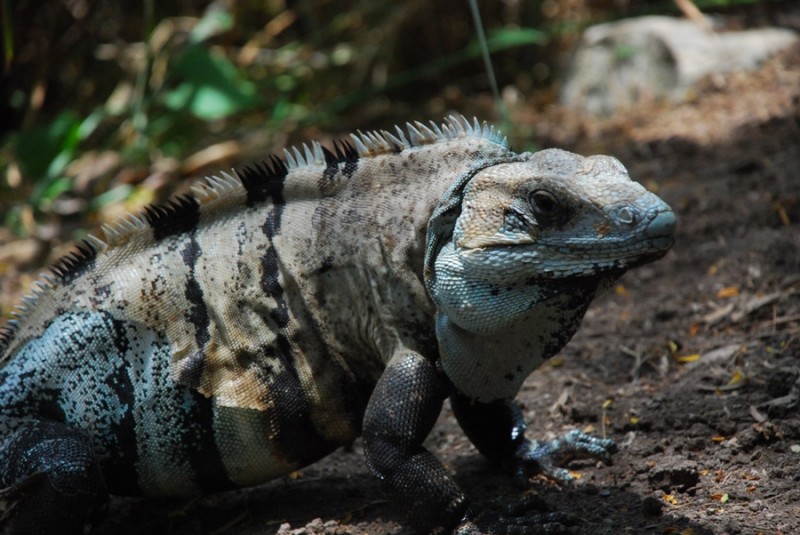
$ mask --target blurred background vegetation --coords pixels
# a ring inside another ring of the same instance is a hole
[[[340,0],[181,0],[126,2],[115,0],[1,0],[4,59],[0,99],[0,243],[21,235],[45,242],[54,238],[77,239],[86,221],[95,225],[186,187],[184,177],[195,177],[264,157],[267,152],[300,140],[382,127],[409,120],[440,119],[451,111],[497,121],[501,118],[491,94],[467,0]],[[673,1],[579,0],[488,0],[478,3],[503,101],[512,108],[533,110],[554,100],[554,86],[582,29],[589,24],[642,14],[680,14]],[[765,9],[769,1],[696,1],[701,10],[748,8]],[[521,147],[532,141],[519,123],[504,128]]]

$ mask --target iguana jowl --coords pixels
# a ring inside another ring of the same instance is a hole
[[[453,117],[441,125],[408,125],[405,131],[360,133],[330,152],[316,143],[232,175],[210,178],[190,195],[104,228],[106,241],[91,237],[38,285],[0,341],[0,487],[7,532],[77,533],[103,516],[108,493],[183,496],[256,484],[310,464],[363,433],[366,461],[417,530],[468,533],[497,528],[498,518],[480,526],[451,476],[422,444],[449,395],[459,424],[482,453],[523,473],[535,467],[559,478],[569,477],[554,464],[565,453],[608,459],[614,442],[575,433],[549,443],[530,441],[513,398],[529,373],[568,342],[594,296],[632,267],[660,258],[672,246],[675,218],[667,204],[629,178],[621,163],[608,156],[581,157],[558,149],[516,155],[492,127]]]

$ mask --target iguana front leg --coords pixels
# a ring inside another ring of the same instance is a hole
[[[371,471],[378,476],[395,503],[396,508],[405,513],[411,525],[421,533],[442,532],[453,528],[463,519],[467,510],[466,498],[445,468],[422,444],[436,421],[448,392],[448,385],[433,363],[417,354],[409,352],[393,358],[387,367],[373,392],[365,413],[363,435],[366,461]]]
[[[373,392],[365,414],[363,435],[366,460],[370,470],[378,476],[398,509],[405,513],[410,524],[420,533],[443,533],[452,531],[457,534],[502,533],[559,533],[563,527],[564,515],[531,514],[529,508],[517,507],[505,512],[475,513],[469,509],[466,497],[443,466],[422,444],[432,428],[441,410],[444,399],[452,392],[452,386],[432,362],[415,353],[407,353],[394,358],[389,364]],[[558,471],[553,462],[567,452],[579,456],[598,456],[606,460],[614,442],[585,435],[570,435],[552,442],[538,443],[527,440],[524,436],[526,425],[515,402],[473,403],[457,394],[450,398],[461,425],[470,439],[485,456],[509,466],[522,477],[526,477],[538,467],[553,476],[569,475]]]

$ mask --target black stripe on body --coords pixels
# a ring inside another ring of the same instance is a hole
[[[338,174],[339,170],[339,165],[340,161],[337,154],[335,154],[326,148],[323,147],[322,149],[326,164],[326,168],[323,172],[323,176],[326,181],[331,180]]]
[[[129,372],[124,361],[115,368],[113,372],[102,379],[116,395],[119,401],[120,405],[129,408],[121,416],[120,420],[110,428],[115,441],[113,447],[108,450],[109,457],[103,463],[103,472],[110,492],[115,494],[128,495],[141,495],[141,490],[138,484],[138,475],[136,468],[138,457],[134,419],[131,409],[134,404],[134,385],[131,380]],[[125,322],[109,318],[114,333],[113,344],[121,356],[131,351]]]
[[[144,212],[144,217],[153,230],[154,238],[160,240],[166,237],[180,234],[196,229],[199,219],[199,203],[192,195],[184,195],[171,201],[166,205],[152,205],[147,207]]]
[[[234,489],[238,487],[230,480],[221,457],[221,453],[215,440],[213,404],[212,398],[207,398],[193,389],[191,393],[193,401],[191,408],[185,415],[185,423],[180,443],[188,446],[185,451],[195,476],[195,481],[202,492],[216,492]]]
[[[261,264],[262,272],[261,286],[265,294],[271,297],[275,300],[275,307],[270,311],[270,315],[278,327],[282,329],[286,328],[289,322],[289,315],[288,306],[284,298],[284,290],[280,284],[279,273],[278,256],[274,246],[270,246],[263,255]]]
[[[270,317],[281,330],[274,343],[264,349],[268,357],[277,359],[282,365],[280,371],[259,369],[260,373],[264,374],[263,381],[270,385],[267,405],[275,409],[266,417],[270,418],[277,450],[290,462],[298,462],[302,465],[307,465],[326,455],[338,446],[324,438],[314,426],[306,393],[295,364],[288,332],[290,313],[281,284],[279,258],[273,244],[265,251],[261,261],[261,287],[265,295],[273,299],[275,303],[274,307],[270,312]],[[280,233],[284,205],[274,204],[261,230],[271,243],[273,237]]]
[[[196,345],[202,349],[210,339],[209,327],[210,321],[207,307],[204,301],[203,291],[197,279],[196,265],[201,255],[201,249],[193,232],[180,253],[183,261],[189,270],[184,291],[184,295],[190,304],[190,308],[185,315],[186,320],[194,327]]]
[[[187,451],[189,463],[195,473],[198,485],[202,491],[219,491],[236,487],[229,479],[214,438],[212,400],[192,389],[193,401],[191,411],[187,414],[184,434],[185,438],[180,442],[193,445]],[[202,375],[205,349],[210,339],[210,318],[202,289],[197,278],[196,267],[202,253],[193,231],[181,251],[181,257],[189,272],[186,281],[184,294],[191,307],[185,313],[186,320],[192,325],[195,336],[195,342],[200,354],[192,357],[192,361],[198,364],[190,368],[192,376],[197,383]],[[198,385],[188,383],[194,387]]]
[[[274,205],[282,205],[286,203],[282,193],[285,180],[288,173],[288,167],[286,163],[275,155],[271,155],[268,160],[241,169],[237,173],[247,194],[246,205],[249,207],[270,199]]]
[[[185,320],[192,326],[197,350],[186,358],[185,363],[181,367],[179,382],[195,389],[199,388],[204,368],[206,346],[210,339],[210,319],[203,292],[196,275],[196,265],[202,253],[194,232],[188,238],[180,252],[182,260],[188,272],[184,289],[184,296],[190,305],[184,316]]]
[[[337,157],[344,165],[342,171],[345,176],[349,178],[357,171],[360,157],[357,151],[353,145],[345,141],[342,141],[335,145],[335,150]]]
[[[287,462],[297,462],[302,467],[314,462],[327,455],[340,445],[323,437],[312,421],[310,408],[302,382],[298,375],[292,355],[291,347],[287,337],[282,334],[276,339],[275,346],[268,348],[282,364],[282,370],[277,373],[273,372],[269,378],[270,390],[270,403],[274,408],[273,414],[269,415],[272,423],[273,435],[271,439],[275,444],[277,449]]]

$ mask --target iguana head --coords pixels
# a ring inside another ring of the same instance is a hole
[[[477,173],[465,188],[460,212],[452,236],[455,248],[472,270],[484,271],[487,278],[498,282],[514,280],[518,277],[538,279],[555,279],[594,276],[610,271],[621,271],[656,259],[664,255],[673,243],[675,217],[669,206],[658,197],[630,179],[626,170],[618,160],[608,156],[583,157],[560,150],[553,149],[522,156],[523,161],[491,166]]]
[[[676,219],[669,206],[630,178],[620,162],[608,156],[583,157],[559,150],[547,150],[532,154],[522,154],[501,163],[487,164],[451,190],[429,223],[426,285],[437,308],[436,329],[443,370],[464,395],[483,401],[513,396],[526,376],[545,359],[556,353],[569,340],[598,289],[606,288],[628,269],[662,257],[672,245]]]
[[[529,308],[564,288],[594,280],[613,280],[630,268],[660,258],[672,247],[676,219],[669,206],[638,183],[631,180],[622,164],[610,156],[583,157],[562,150],[551,149],[521,155],[512,161],[487,166],[474,174],[455,195],[460,202],[446,225],[443,217],[430,223],[429,235],[435,234],[438,226],[441,248],[429,254],[428,288],[440,311],[466,329],[472,324],[486,333],[514,316],[513,308]]]

